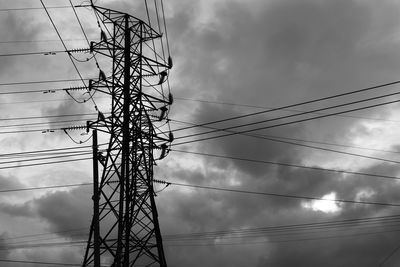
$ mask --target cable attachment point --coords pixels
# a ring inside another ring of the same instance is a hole
[[[86,52],[90,51],[90,48],[80,48],[76,49],[71,49],[66,52],[70,53],[75,53]]]
[[[168,104],[171,105],[173,104],[174,100],[173,96],[170,92],[168,95]]]
[[[167,144],[165,143],[160,146],[161,150],[161,152],[160,156],[158,160],[160,160],[166,157],[170,150]]]
[[[173,62],[171,56],[168,56],[168,67],[170,70],[173,66]]]
[[[162,85],[160,84],[164,83],[165,80],[168,75],[167,71],[163,71],[159,73],[160,79],[158,85]]]
[[[104,72],[104,70],[103,72],[100,68],[99,73],[99,80],[101,81],[105,81],[107,78]]]
[[[153,179],[153,183],[165,184],[166,186],[167,187],[171,185],[171,183],[166,181],[161,180]]]
[[[165,116],[168,110],[169,109],[165,106],[162,107],[158,109],[161,110],[160,116],[159,117],[159,121],[163,121],[161,120],[165,119]]]

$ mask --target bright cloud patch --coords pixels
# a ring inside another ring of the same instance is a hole
[[[304,208],[311,209],[315,211],[321,211],[325,213],[332,213],[340,211],[341,209],[340,205],[332,200],[336,200],[336,193],[334,192],[330,192],[332,193],[327,194],[322,197],[322,199],[327,199],[325,200],[316,200],[304,202],[303,201],[302,205]]]

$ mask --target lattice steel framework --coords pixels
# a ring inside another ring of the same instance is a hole
[[[156,50],[153,40],[162,37],[145,22],[127,14],[109,9],[93,6],[93,8],[102,28],[100,42],[91,42],[91,52],[103,55],[112,67],[112,75],[107,75],[101,70],[98,79],[90,81],[90,89],[110,96],[111,115],[105,116],[99,112],[98,121],[88,122],[88,128],[107,135],[109,139],[107,155],[99,155],[95,149],[95,173],[99,162],[102,171],[99,181],[95,181],[93,198],[94,202],[94,214],[84,261],[82,266],[113,266],[117,267],[138,266],[167,266],[164,253],[158,219],[153,184],[153,167],[156,160],[164,157],[168,151],[169,144],[173,139],[172,135],[165,127],[167,123],[168,107],[172,102],[172,94],[163,94],[163,84],[167,77],[173,61],[160,55]]]

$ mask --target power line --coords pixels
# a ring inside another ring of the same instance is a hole
[[[211,243],[202,243],[192,244],[188,243],[182,244],[169,244],[166,246],[169,246],[174,247],[174,246],[178,247],[182,246],[187,247],[195,246],[193,247],[202,246],[223,246],[240,245],[238,246],[249,245],[261,244],[272,243],[280,243],[299,242],[334,239],[341,238],[345,238],[365,236],[390,233],[399,232],[400,230],[393,230],[389,231],[367,232],[353,234],[339,235],[338,234],[330,236],[326,236],[309,238],[299,238],[295,239],[277,240],[270,240],[250,242],[241,240],[240,242],[232,243],[226,243],[214,242],[210,244]]]
[[[70,157],[74,157],[78,156],[89,155],[93,153],[90,151],[88,152],[87,152],[72,154],[63,155],[47,157],[35,158],[25,159],[21,159],[13,161],[4,161],[0,162],[0,165],[6,164],[19,163],[24,162],[37,161],[53,159],[63,158]]]
[[[389,215],[385,216],[381,216],[335,220],[290,224],[258,227],[256,228],[235,228],[227,230],[208,231],[202,232],[167,234],[163,236],[165,240],[172,241],[177,240],[181,241],[191,239],[205,239],[218,237],[231,238],[233,234],[236,238],[239,234],[241,237],[248,236],[256,236],[276,233],[280,235],[283,233],[291,233],[302,232],[309,233],[314,230],[335,230],[343,228],[342,230],[346,230],[365,229],[369,227],[397,226],[400,219],[399,215]],[[5,240],[19,239],[24,238],[52,235],[62,233],[66,233],[79,232],[87,228],[80,228],[78,229],[74,229],[62,231],[37,234],[33,234],[7,238]],[[37,240],[26,240],[17,243],[25,242],[39,241]],[[40,239],[40,241],[45,240],[50,240],[48,239]]]
[[[326,236],[313,237],[290,239],[271,239],[263,241],[259,241],[251,242],[243,240],[239,242],[233,243],[220,242],[216,243],[215,242],[209,243],[187,243],[187,241],[199,241],[203,238],[187,239],[183,238],[182,240],[174,239],[176,240],[170,240],[166,237],[166,242],[174,242],[179,241],[185,244],[175,244],[171,243],[166,245],[171,247],[178,246],[210,246],[245,245],[253,244],[276,243],[301,242],[305,241],[326,240],[330,239],[343,238],[355,237],[373,235],[391,233],[398,233],[400,230],[382,230],[384,231],[366,232],[357,232],[353,234],[348,234],[340,235],[338,234]],[[0,250],[25,249],[28,248],[30,249],[35,248],[51,247],[66,246],[70,247],[75,246],[82,246],[87,242],[83,240],[81,241],[65,241],[61,242],[35,243],[23,244],[16,246],[5,248],[0,248]],[[219,235],[214,238],[221,238]],[[226,237],[223,239],[230,239],[233,237],[227,238]]]
[[[61,35],[47,9],[44,3],[43,4],[43,0],[40,0],[41,3],[48,17],[62,44],[66,52],[67,51],[68,51],[67,47],[61,36]],[[82,76],[74,60],[71,55],[71,53],[68,53],[69,58],[77,73],[83,85],[86,87],[86,85],[85,81]],[[97,106],[92,97],[90,97],[94,105],[96,110],[97,110]]]
[[[26,188],[10,189],[0,190],[0,193],[4,193],[17,192],[25,191],[42,190],[50,189],[63,188],[71,187],[88,186],[94,184],[92,183],[79,183],[81,184],[76,184],[58,185],[48,186],[34,187]]]
[[[79,117],[90,116],[99,115],[96,113],[78,113],[76,114],[69,114],[51,115],[40,116],[20,117],[2,118],[1,117],[0,121],[21,120],[24,120],[39,119],[58,118],[63,117]]]
[[[0,41],[0,44],[7,44],[24,43],[39,43],[43,42],[47,43],[48,42],[60,42],[60,40],[58,39],[45,39],[41,40],[16,40],[4,41]],[[81,41],[86,39],[82,39],[76,38],[78,39],[64,39],[65,42],[68,42]],[[41,7],[40,9],[42,9]]]
[[[266,196],[286,198],[298,199],[315,200],[320,200],[332,202],[347,203],[355,204],[374,205],[383,206],[400,207],[400,204],[394,203],[375,202],[369,201],[360,201],[341,199],[331,200],[333,199],[326,199],[318,197],[308,196],[293,195],[268,192],[250,191],[246,190],[217,187],[197,185],[180,183],[155,180],[154,178],[154,182],[163,184],[180,186],[184,187],[188,187],[202,189],[221,191],[236,193],[251,194],[255,195]]]
[[[36,55],[56,55],[58,53],[69,53],[69,51],[57,50],[54,51],[46,51],[28,52],[14,53],[0,54],[0,57],[19,56]]]
[[[399,151],[392,151],[377,149],[354,146],[345,145],[341,144],[337,144],[322,142],[306,140],[292,138],[280,137],[266,135],[256,134],[240,133],[236,131],[219,129],[219,128],[208,126],[201,126],[203,127],[231,133],[236,133],[240,135],[269,141],[298,146],[325,151],[346,155],[354,156],[359,157],[376,160],[394,163],[400,163],[399,161],[395,161],[393,160],[364,155],[356,153],[349,152],[338,150],[317,146],[308,145],[294,142],[285,140],[294,140],[302,142],[310,143],[314,143],[352,148],[362,149],[382,152],[391,153],[400,153]],[[185,122],[179,121],[179,122],[194,125],[196,124]],[[178,145],[181,143],[173,144],[174,145]],[[177,121],[176,119],[172,121]]]
[[[186,98],[180,97],[176,97],[173,99],[188,101],[213,104],[225,105],[234,106],[246,107],[262,109],[266,110],[270,110],[274,109],[273,107],[269,107],[253,105],[234,103],[217,101],[198,99]],[[374,118],[361,116],[347,115],[337,115],[337,117],[350,118],[361,119],[379,121],[391,122],[396,123],[400,123],[400,121],[396,120],[383,119],[379,118]],[[304,110],[290,109],[281,109],[285,111],[300,113],[305,111]],[[315,114],[321,114],[323,115],[325,113],[321,113],[315,112]]]
[[[44,153],[58,151],[62,151],[67,150],[67,151],[84,148],[90,148],[93,146],[87,145],[83,145],[85,146],[73,147],[56,148],[50,149],[38,150],[26,151],[20,152],[6,153],[0,154],[0,158],[3,157],[13,156],[20,155],[27,155]],[[100,146],[103,145],[105,144],[100,144]]]
[[[80,161],[86,160],[90,160],[93,158],[89,157],[88,158],[70,159],[69,160],[55,161],[50,162],[36,163],[22,165],[8,166],[0,167],[0,170],[4,169],[8,169],[21,168],[25,167],[40,166],[52,164],[64,163]]]
[[[0,12],[19,11],[32,10],[41,10],[44,8],[40,7],[23,7],[21,8],[12,8],[0,9]],[[70,8],[70,6],[49,6],[51,7],[47,7],[47,9],[61,9]]]
[[[177,240],[200,239],[205,239],[228,236],[227,239],[234,236],[238,237],[253,236],[262,236],[274,234],[282,235],[287,233],[304,232],[307,234],[314,230],[323,231],[330,230],[337,230],[343,228],[342,230],[347,230],[364,229],[370,226],[374,227],[393,226],[397,227],[400,219],[399,215],[391,215],[389,216],[383,216],[340,220],[317,222],[294,224],[261,227],[255,228],[233,229],[225,230],[201,232],[177,234],[164,235],[165,240]]]
[[[76,264],[62,263],[49,262],[37,261],[30,261],[14,260],[4,259],[0,259],[0,262],[13,263],[31,264],[47,265],[58,266],[77,266],[77,267],[81,266],[80,264]]]
[[[74,123],[81,122],[87,122],[85,121],[92,119],[96,119],[94,118],[88,118],[87,120],[83,119],[79,120],[68,120],[56,121],[40,122],[32,123],[16,124],[4,125],[0,125],[0,128],[20,127],[33,126],[47,125],[65,123],[69,123],[76,122]]]
[[[239,131],[235,132],[230,132],[230,133],[217,136],[210,137],[204,138],[178,143],[173,144],[174,146],[197,142],[214,139],[224,137],[241,134],[256,131],[273,128],[275,127],[284,126],[296,123],[304,122],[317,119],[346,113],[351,112],[367,109],[381,106],[400,102],[400,100],[393,100],[395,101],[390,101],[372,105],[343,111],[336,112],[329,114],[317,116],[309,118],[301,119],[294,121],[287,122],[278,124],[261,127],[252,129]],[[226,129],[221,129],[221,131],[224,131],[231,128],[224,128]],[[184,136],[180,138],[185,138],[188,136]],[[199,126],[201,125],[205,125],[203,124],[199,124]]]
[[[22,85],[37,84],[54,83],[66,82],[77,81],[81,81],[81,79],[59,79],[57,80],[50,80],[32,81],[15,82],[1,83],[0,82],[0,86],[5,86]],[[86,80],[90,80],[88,79],[83,79]]]
[[[381,88],[398,84],[400,84],[400,81],[396,81],[388,83],[387,83],[361,89],[335,95],[320,98],[306,101],[294,104],[292,104],[280,107],[262,111],[250,113],[238,116],[236,116],[224,119],[212,121],[210,122],[199,124],[199,125],[203,126],[218,123],[247,117],[271,112],[290,108],[298,106],[305,105],[317,102],[323,101],[340,97],[368,91],[377,89]],[[179,129],[180,130],[188,129],[194,127],[187,127],[189,128]]]
[[[400,245],[398,245],[394,248],[396,249],[394,249],[382,260],[378,266],[379,267],[385,266],[384,265],[385,263],[389,261],[391,257],[393,257],[400,248]]]
[[[340,173],[358,175],[363,176],[367,176],[386,179],[400,180],[400,177],[384,175],[366,173],[360,172],[356,172],[343,170],[333,169],[318,167],[307,166],[294,164],[278,162],[266,161],[262,160],[250,159],[238,157],[218,155],[206,153],[197,152],[180,150],[173,149],[174,152],[190,154],[205,156],[210,157],[229,159],[256,163],[276,165],[288,167],[300,168],[305,169],[321,171],[324,171]]]
[[[18,94],[22,94],[39,93],[55,93],[59,91],[64,91],[66,92],[70,90],[80,90],[84,88],[76,87],[69,87],[71,88],[67,88],[49,89],[29,90],[21,91],[12,91],[0,92],[1,95]]]
[[[327,107],[320,108],[309,111],[305,111],[301,113],[294,114],[277,117],[249,123],[241,124],[224,128],[226,130],[240,128],[254,125],[284,119],[305,115],[312,114],[321,111],[338,108],[342,107],[361,103],[379,99],[400,94],[400,92],[392,93],[373,97],[341,104],[336,105]],[[218,132],[220,130],[212,130],[210,131],[194,134],[178,137],[176,139],[186,138],[190,137]],[[314,117],[296,121],[296,122],[306,121],[314,119],[323,118],[336,115],[336,113],[329,114],[325,113],[322,115],[316,116]],[[336,112],[339,114],[346,113],[352,111],[356,111],[365,109],[370,107],[361,107],[363,108],[358,108],[348,111],[344,111]],[[174,131],[179,131],[183,129],[177,129]],[[381,103],[375,105],[381,105]],[[289,123],[295,123],[294,121]],[[187,129],[192,127],[186,127]],[[400,100],[395,101],[399,102]]]
[[[43,103],[52,102],[69,101],[74,101],[73,99],[69,98],[60,98],[58,99],[54,99],[38,100],[34,100],[20,101],[4,102],[0,102],[0,105],[5,105],[22,104],[28,104]]]

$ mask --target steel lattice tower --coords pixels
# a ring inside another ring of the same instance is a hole
[[[164,253],[158,219],[153,184],[153,168],[156,160],[164,157],[173,138],[171,133],[163,129],[167,123],[168,105],[172,104],[172,94],[164,94],[162,86],[172,65],[172,61],[163,57],[155,50],[154,40],[162,37],[145,22],[127,14],[109,9],[92,6],[102,28],[100,42],[91,42],[91,52],[104,56],[112,67],[112,75],[107,75],[101,70],[98,79],[90,81],[89,89],[110,96],[111,115],[106,116],[99,112],[98,121],[88,122],[88,130],[93,128],[94,136],[94,213],[83,266],[112,266],[117,267],[140,266],[167,266]],[[108,136],[108,148],[105,156],[97,152],[97,131]],[[102,168],[100,179],[96,179],[99,164]]]

